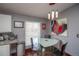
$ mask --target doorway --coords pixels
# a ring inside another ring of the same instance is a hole
[[[39,39],[40,35],[40,22],[25,22],[25,44],[26,48],[30,48],[31,46],[31,38],[34,37],[38,37]],[[35,42],[36,42],[36,41],[35,40]]]

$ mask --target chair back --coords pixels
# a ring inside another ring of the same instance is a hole
[[[32,36],[31,41],[32,50],[38,50],[39,47],[38,46],[39,42],[38,44],[38,38],[37,37],[33,37]]]
[[[63,55],[63,54],[68,43],[68,42],[64,44],[63,43],[61,50],[61,55]]]

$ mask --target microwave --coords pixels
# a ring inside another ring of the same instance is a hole
[[[4,40],[3,36],[0,36],[0,41],[3,41]]]

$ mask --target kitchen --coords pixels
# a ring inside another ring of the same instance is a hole
[[[23,46],[24,48],[24,43],[26,42],[22,41],[20,42],[16,39],[18,38],[17,35],[13,34],[15,33],[12,33],[11,27],[12,29],[11,24],[12,26],[11,20],[12,22],[12,17],[9,15],[0,14],[0,20],[1,18],[0,23],[0,52],[3,52],[1,53],[0,54],[1,55],[7,56],[5,55],[10,56],[12,54],[17,52],[18,51],[20,50],[17,50],[22,48],[19,48],[19,46]],[[18,53],[16,54],[19,55]],[[20,45],[20,44],[21,44],[22,45]],[[20,53],[21,55],[21,52]]]

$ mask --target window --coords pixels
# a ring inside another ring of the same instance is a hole
[[[26,22],[25,25],[25,33],[26,45],[27,46],[31,45],[31,38],[34,37],[38,37],[39,39],[40,35],[40,23],[36,22]]]

